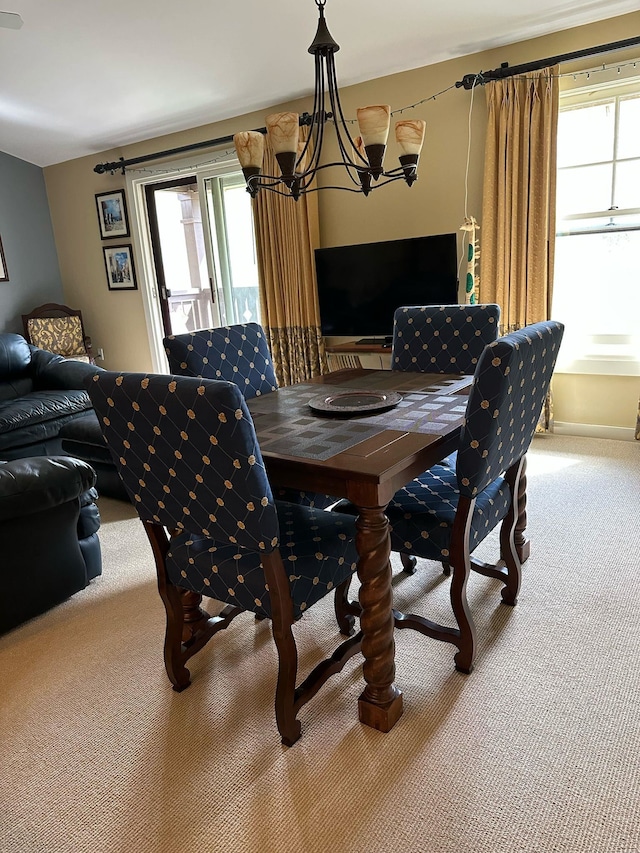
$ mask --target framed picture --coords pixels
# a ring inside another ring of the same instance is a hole
[[[102,239],[122,238],[130,236],[124,190],[95,194],[101,234]]]
[[[3,249],[1,239],[0,240],[0,281],[9,281],[8,271],[7,268]]]
[[[108,284],[109,290],[136,290],[137,286],[131,244],[123,244],[123,245],[103,247]]]

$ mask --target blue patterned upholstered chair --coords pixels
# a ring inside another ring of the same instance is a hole
[[[168,336],[163,341],[168,359],[170,372],[176,375],[220,379],[233,382],[239,386],[246,400],[278,389],[278,384],[264,329],[258,323],[246,323]],[[333,496],[281,488],[275,493],[278,499],[323,509],[335,503],[337,499]]]
[[[473,374],[485,346],[497,338],[499,331],[500,307],[496,304],[478,304],[474,305],[456,305],[401,307],[395,311],[394,321],[391,366],[393,370],[432,373],[448,373]]]
[[[431,560],[449,562],[453,570],[450,597],[458,627],[454,629],[436,624],[418,616],[397,616],[397,628],[411,627],[429,636],[452,643],[459,648],[455,656],[456,669],[471,672],[475,651],[475,630],[466,597],[466,587],[470,569],[502,581],[502,601],[515,606],[521,579],[521,564],[514,544],[514,532],[518,515],[518,486],[525,455],[530,445],[549,386],[561,341],[564,327],[559,322],[549,321],[529,326],[500,338],[486,347],[477,363],[454,468],[438,464],[395,494],[386,512],[392,527],[391,549]],[[502,561],[493,566],[471,559],[471,553],[501,521],[500,546]]]
[[[251,417],[239,388],[234,383],[173,376],[101,372],[88,389],[106,441],[130,497],[142,521],[154,553],[160,594],[166,609],[165,668],[175,690],[181,691],[191,683],[186,663],[218,631],[245,610],[270,619],[279,661],[275,706],[277,725],[284,744],[292,745],[300,735],[299,709],[315,694],[321,685],[361,648],[359,634],[342,643],[330,659],[319,664],[301,685],[296,688],[297,650],[291,627],[308,609],[332,591],[348,584],[356,567],[355,523],[345,516],[273,500]],[[199,607],[204,595],[226,604],[218,616],[212,617]],[[336,613],[342,631],[349,634],[354,617]]]
[[[412,372],[473,374],[479,359],[486,345],[496,340],[499,332],[500,305],[488,303],[472,305],[438,305],[400,307],[395,311],[394,320],[391,366],[393,370]],[[405,553],[401,553],[403,569],[408,575],[416,572],[416,560]],[[445,462],[451,467],[455,466],[455,454]],[[449,573],[448,563],[444,562],[444,572]]]

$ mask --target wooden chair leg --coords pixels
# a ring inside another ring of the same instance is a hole
[[[457,670],[466,673],[472,673],[475,654],[475,625],[467,602],[466,589],[471,566],[469,543],[469,533],[476,499],[460,496],[452,533],[452,561],[453,575],[450,590],[450,598],[453,610],[460,633],[459,642],[459,649],[453,659]]]
[[[347,578],[343,583],[336,587],[334,601],[334,609],[337,622],[340,632],[345,636],[351,636],[354,634],[355,622],[355,607],[360,607],[351,602],[348,597],[349,587],[350,589],[351,578]]]
[[[215,633],[228,627],[236,616],[243,612],[242,608],[226,605],[217,616],[212,617],[200,607],[203,598],[199,593],[179,588],[172,584],[167,575],[165,559],[169,548],[169,539],[164,528],[160,525],[142,521],[153,551],[156,566],[158,589],[165,608],[166,624],[164,651],[165,668],[175,691],[180,692],[190,685],[190,673],[185,664],[187,660],[203,648]]]
[[[190,685],[190,673],[185,665],[185,658],[182,647],[183,637],[185,630],[185,610],[183,606],[183,599],[181,591],[168,582],[160,592],[165,607],[166,617],[166,625],[164,649],[164,657],[165,669],[175,691],[180,692]]]
[[[500,530],[500,552],[505,563],[506,571],[505,585],[501,591],[502,601],[511,606],[516,605],[521,582],[521,564],[520,551],[517,539],[518,527],[522,518],[521,503],[523,496],[521,490],[521,485],[526,465],[525,457],[523,457],[506,472],[505,478],[510,487],[512,499],[508,514],[503,520]]]
[[[409,575],[412,575],[416,573],[417,561],[416,557],[408,554],[404,552],[400,552],[400,557],[404,572]]]
[[[298,740],[301,734],[301,722],[296,719],[295,700],[295,689],[297,673],[297,649],[291,628],[291,624],[287,625],[280,619],[276,619],[274,614],[272,621],[272,631],[278,654],[279,665],[275,701],[275,711],[277,727],[284,745],[291,746]]]
[[[276,722],[283,745],[292,746],[301,736],[301,723],[297,720],[296,693],[296,683],[298,663],[297,649],[292,630],[293,621],[293,606],[288,585],[279,554],[271,553],[263,556],[262,561],[270,592],[272,616],[272,632],[278,655],[278,675],[275,698],[275,710]]]

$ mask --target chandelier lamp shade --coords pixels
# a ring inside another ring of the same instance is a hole
[[[366,196],[374,189],[396,180],[405,180],[410,187],[417,178],[417,167],[425,132],[425,122],[421,120],[400,120],[395,123],[395,136],[400,150],[399,166],[386,171],[384,161],[390,125],[391,111],[388,105],[365,106],[357,110],[358,136],[352,137],[341,105],[335,67],[335,54],[340,48],[329,33],[324,16],[325,0],[315,0],[320,15],[316,35],[308,50],[315,58],[315,86],[312,114],[287,112],[266,116],[266,135],[281,172],[278,177],[261,173],[266,138],[260,131],[246,131],[235,134],[234,143],[247,185],[248,192],[254,197],[263,189],[298,198],[301,194],[318,190],[318,185],[311,186],[318,172],[340,166],[348,176],[347,185],[324,187],[362,193]],[[339,162],[321,163],[325,128],[328,123],[333,123],[340,157]],[[300,132],[300,126],[310,127],[305,139]]]

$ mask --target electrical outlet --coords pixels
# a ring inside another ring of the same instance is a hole
[[[97,351],[97,358],[101,360],[104,360],[104,352],[103,348],[98,348]]]

